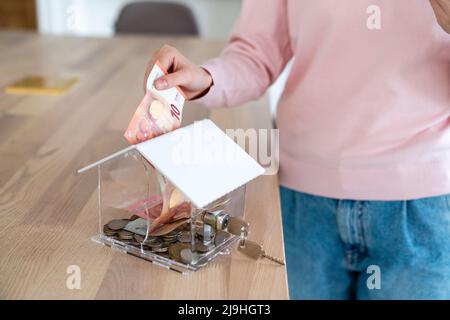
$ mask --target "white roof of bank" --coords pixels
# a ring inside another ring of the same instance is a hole
[[[201,208],[232,191],[247,183],[258,176],[264,173],[264,169],[237,144],[210,120],[205,119],[147,141],[131,146],[77,171],[80,173],[102,164],[133,149],[135,149],[176,187],[197,207]]]

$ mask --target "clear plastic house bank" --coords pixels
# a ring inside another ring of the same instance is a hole
[[[243,235],[245,195],[246,184],[264,172],[263,168],[210,120],[203,120],[141,143],[129,147],[108,156],[79,170],[78,173],[95,170],[98,178],[98,224],[99,232],[91,238],[97,242],[169,269],[183,273],[189,273],[207,265],[209,261],[221,254],[227,254]]]

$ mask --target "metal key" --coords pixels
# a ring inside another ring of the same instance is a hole
[[[227,231],[232,234],[240,236],[242,232],[243,232],[248,235],[249,229],[249,224],[245,221],[236,217],[230,217],[228,221]]]
[[[262,246],[255,242],[249,240],[245,240],[238,248],[239,252],[240,251],[249,257],[255,260],[257,260],[261,258],[266,258],[276,263],[281,265],[285,265],[284,261],[282,260],[266,254]]]

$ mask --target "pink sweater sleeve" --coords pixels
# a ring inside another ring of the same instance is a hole
[[[263,95],[268,87],[275,81],[292,55],[288,28],[286,0],[246,0],[243,4],[240,17],[232,33],[228,43],[220,56],[209,61],[202,65],[212,76],[214,83],[208,93],[197,101],[208,107],[232,106],[240,104],[250,100],[256,99]]]

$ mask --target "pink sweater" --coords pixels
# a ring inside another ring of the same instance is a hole
[[[207,95],[199,100],[207,106],[232,106],[260,97],[279,75],[288,61],[294,57],[294,63],[277,111],[277,123],[280,130],[280,181],[282,185],[304,192],[328,197],[345,199],[392,200],[412,199],[450,193],[450,36],[439,27],[428,0],[246,0],[240,18],[222,55],[203,65],[212,75],[214,84]],[[366,21],[371,19],[370,5],[377,5],[381,10],[381,29],[369,29]]]

